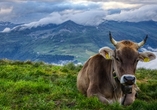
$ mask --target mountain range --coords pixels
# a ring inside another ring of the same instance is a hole
[[[96,26],[79,25],[72,21],[67,21],[61,24],[51,24],[51,23],[43,25],[33,26],[29,26],[22,24],[15,24],[7,22],[0,22],[0,37],[1,41],[0,46],[0,57],[1,59],[5,58],[13,60],[22,60],[43,61],[49,63],[64,63],[70,61],[76,63],[81,62],[81,63],[85,62],[88,58],[98,52],[99,48],[106,46],[113,48],[112,44],[110,43],[108,34],[110,30],[111,31],[113,38],[117,40],[131,40],[137,42],[141,42],[147,34],[149,37],[145,46],[144,44],[144,48],[150,47],[155,48],[157,47],[157,22],[152,21],[134,22],[126,22],[110,21],[106,21]]]

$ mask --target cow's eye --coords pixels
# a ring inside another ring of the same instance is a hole
[[[137,63],[139,60],[140,59],[136,59],[135,62]]]
[[[120,62],[120,60],[117,56],[116,59],[115,57],[116,61]]]
[[[133,63],[136,64],[138,63],[139,59],[135,59]]]

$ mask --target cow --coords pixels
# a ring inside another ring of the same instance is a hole
[[[148,35],[146,35],[145,39],[138,43],[128,40],[116,41],[112,36],[110,31],[109,33],[109,37],[112,44],[113,44],[115,48],[113,51],[112,49],[108,47],[104,47],[99,50],[99,53],[91,57],[87,60],[78,74],[77,79],[77,87],[80,92],[88,97],[97,97],[102,103],[107,104],[111,104],[115,102],[117,102],[122,105],[128,105],[132,104],[135,100],[137,86],[136,83],[136,79],[135,74],[136,68],[138,61],[147,62],[148,62],[155,59],[156,57],[153,53],[149,52],[138,52],[138,49],[145,44],[148,37]]]

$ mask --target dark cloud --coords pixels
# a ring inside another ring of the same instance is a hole
[[[13,2],[1,2],[0,6],[5,8],[6,9],[10,9],[8,8],[12,7],[12,11],[11,9],[10,13],[4,13],[3,16],[0,14],[0,21],[8,21],[6,20],[13,22],[30,22],[34,20],[38,20],[44,17],[49,15],[50,13],[54,12],[58,12],[66,10],[85,10],[96,9],[100,7],[98,4],[91,3],[87,5],[83,4],[76,4],[69,2],[63,2],[65,1],[59,2],[54,0],[54,2],[51,0],[51,3],[50,0],[47,0],[47,2],[40,0],[40,2],[38,1],[27,1],[27,2],[23,0],[23,2],[16,2],[21,0],[9,0]],[[4,16],[5,14],[5,18]]]
[[[142,0],[104,0],[86,0],[82,1],[78,0],[8,0],[2,1],[0,1],[0,21],[8,21],[16,23],[30,23],[31,25],[35,23],[35,25],[40,24],[48,23],[48,21],[54,23],[61,23],[67,20],[72,20],[80,24],[95,25],[101,23],[104,19],[111,20],[126,21],[130,21],[134,22],[146,20],[152,20],[157,21],[157,5],[154,5],[157,1],[153,0],[146,1],[146,0],[140,1]],[[146,3],[150,5],[145,5]],[[54,21],[56,20],[57,22]]]

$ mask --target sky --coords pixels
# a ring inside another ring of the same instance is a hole
[[[79,24],[88,25],[97,25],[104,21],[108,20],[123,21],[137,22],[142,21],[146,21],[150,20],[157,21],[157,0],[0,0],[0,21],[16,23],[24,23],[27,25],[32,26],[36,26],[51,23],[59,24],[64,22],[68,20],[71,20]]]

